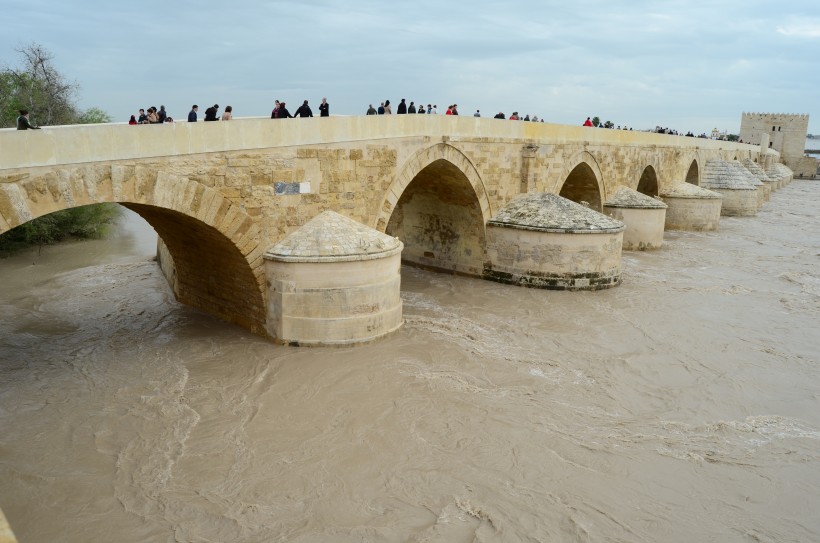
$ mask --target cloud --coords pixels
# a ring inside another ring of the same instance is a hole
[[[820,22],[804,22],[802,23],[798,23],[786,25],[781,25],[776,28],[776,31],[780,34],[791,37],[808,38],[820,38]]]

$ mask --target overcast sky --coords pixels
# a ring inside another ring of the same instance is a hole
[[[291,111],[306,98],[314,108],[325,95],[334,114],[363,114],[369,103],[409,101],[437,104],[441,114],[449,103],[457,103],[462,116],[480,109],[484,116],[515,111],[545,118],[548,122],[579,124],[589,115],[639,129],[661,126],[700,133],[715,128],[737,133],[742,111],[811,114],[809,132],[820,133],[820,2],[816,0],[688,0],[684,1],[640,0],[431,1],[321,0],[284,1],[238,0],[230,2],[200,1],[3,0],[3,30],[0,34],[0,63],[11,67],[21,62],[15,49],[36,41],[54,54],[56,68],[79,84],[78,102],[82,108],[97,106],[123,122],[141,107],[165,105],[173,117],[185,118],[191,105],[233,105],[235,116],[269,115],[275,99],[286,100]]]

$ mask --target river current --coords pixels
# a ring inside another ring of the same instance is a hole
[[[528,289],[407,268],[401,270],[406,326],[386,339],[353,348],[298,348],[277,346],[175,301],[152,258],[156,244],[149,228],[129,219],[111,240],[65,244],[0,260],[0,503],[21,543],[53,541],[182,542],[790,542],[820,540],[820,182],[796,181],[777,192],[754,218],[723,218],[717,233],[667,232],[663,250],[623,255],[623,285],[600,292],[558,292]]]

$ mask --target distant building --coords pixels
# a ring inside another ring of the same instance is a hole
[[[817,160],[804,155],[809,119],[809,114],[783,114],[749,113],[743,112],[739,138],[745,143],[759,144],[763,133],[769,134],[770,148],[781,153],[781,161],[793,171],[796,176],[811,177],[817,172]]]
[[[711,139],[718,140],[723,140],[727,138],[727,131],[724,130],[723,132],[719,131],[717,128],[713,128],[712,132],[711,133]]]

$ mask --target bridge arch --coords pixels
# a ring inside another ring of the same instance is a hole
[[[659,185],[657,175],[655,169],[652,165],[647,165],[644,169],[638,182],[637,191],[649,196],[658,196],[659,192]]]
[[[690,162],[686,173],[685,182],[698,186],[699,186],[700,182],[700,172],[699,163],[697,157],[695,157]]]
[[[579,203],[584,202],[588,203],[591,209],[602,212],[602,204],[606,196],[603,183],[601,170],[595,158],[588,151],[583,151],[567,162],[568,166],[563,169],[562,177],[563,181],[558,194],[563,197]]]
[[[166,274],[172,273],[176,276],[171,282],[178,300],[261,334],[265,334],[264,271],[258,227],[244,211],[217,191],[187,178],[135,165],[91,165],[21,178],[18,183],[0,183],[0,233],[41,216],[65,209],[100,203],[118,203],[138,213],[153,227],[165,245],[173,262],[163,262]]]
[[[377,215],[375,227],[385,233],[399,237],[405,245],[402,257],[405,262],[430,268],[479,276],[483,269],[486,248],[485,225],[491,217],[491,209],[483,182],[476,168],[463,152],[448,144],[440,143],[418,151],[404,163],[387,192]]]

